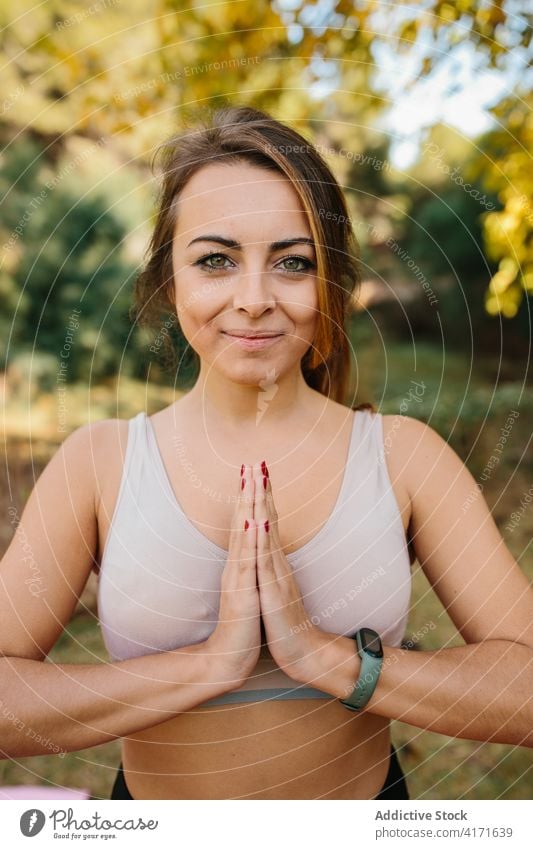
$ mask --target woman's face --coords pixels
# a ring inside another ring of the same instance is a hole
[[[271,382],[299,365],[314,337],[318,306],[315,249],[309,225],[297,194],[286,176],[246,163],[214,164],[203,167],[190,179],[179,198],[173,244],[173,265],[177,315],[184,335],[205,365],[238,382],[266,380]],[[277,334],[268,340],[243,340],[243,334]]]

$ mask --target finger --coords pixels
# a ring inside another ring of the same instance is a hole
[[[257,536],[258,568],[259,570],[259,555],[261,555],[261,567],[272,568],[272,564],[268,560],[272,552],[272,537],[270,531],[270,514],[266,497],[267,490],[270,485],[268,477],[268,471],[264,460],[262,463],[254,464],[254,482],[256,495],[254,504],[255,518],[258,527]]]
[[[278,517],[274,502],[270,477],[265,461],[264,460],[257,472],[255,480],[256,492],[259,487],[262,492],[263,496],[258,503],[258,522],[266,531],[265,541],[273,555],[277,550],[281,551],[281,543],[279,535],[278,522]]]
[[[231,584],[232,601],[240,611],[245,610],[251,603],[252,594],[256,595],[257,589],[255,550],[256,546],[255,535],[255,528],[253,520],[244,520],[248,524],[247,528],[242,530],[242,543],[239,557],[235,562]]]
[[[254,491],[253,478],[250,465],[242,464],[238,482],[238,492],[236,498],[236,504],[232,520],[230,531],[229,548],[233,556],[239,552],[242,544],[242,532],[244,529],[244,521],[249,520],[253,517],[253,493]]]
[[[258,472],[258,467],[254,465],[254,481],[256,496],[254,506],[254,516],[257,528],[256,541],[256,547],[258,567],[259,569],[259,557],[263,561],[265,555],[269,550],[269,541],[265,533],[265,522],[268,522],[268,517],[265,499],[261,493],[264,492],[260,467]]]
[[[258,523],[262,523],[268,519],[268,512],[266,498],[266,488],[268,485],[268,478],[264,475],[261,467],[262,464],[257,463],[253,465],[253,472],[255,492],[254,507],[254,517]]]
[[[278,612],[281,605],[279,586],[274,573],[272,559],[268,546],[265,542],[266,532],[263,526],[259,525],[257,531],[257,578],[260,597],[260,603],[262,616],[267,620],[273,614]]]
[[[265,507],[266,519],[261,525],[260,530],[264,530],[264,533],[259,535],[258,540],[258,544],[262,543],[264,539],[271,555],[273,576],[279,581],[291,575],[291,571],[285,554],[282,547],[279,531],[279,524],[277,511],[275,506],[270,478],[265,476],[262,479],[263,487],[266,483],[264,502]]]
[[[242,482],[246,467],[243,463],[240,468],[240,474],[238,478],[237,488],[234,497],[234,505],[235,504],[230,526],[229,547],[230,552],[233,549],[242,523],[240,516],[242,508]]]
[[[263,488],[264,498],[263,498],[269,522],[273,527],[270,533],[273,534],[273,538],[275,538],[277,534],[277,523],[278,517],[274,501],[271,481],[268,473],[268,469],[265,464],[266,475],[262,475],[261,483]]]
[[[243,577],[246,588],[250,586],[253,578],[248,576],[250,568],[255,582],[255,533],[251,526],[253,519],[253,479],[250,466],[244,466],[243,475],[239,477],[239,494],[232,524],[227,562],[229,569],[224,582],[224,589],[231,592],[243,586]]]
[[[256,551],[257,527],[254,519],[249,519],[249,524],[247,529],[243,531],[243,545],[241,551],[239,574],[240,581],[239,586],[243,589],[248,589],[255,588],[257,584],[256,559]]]
[[[249,523],[254,516],[254,490],[253,467],[249,465],[245,465],[243,475],[241,479],[240,501],[240,505],[245,515],[244,517]]]
[[[241,523],[240,538],[241,546],[239,554],[240,565],[240,571],[245,571],[247,575],[251,572],[255,574],[256,530],[253,517],[254,507],[254,482],[251,466],[246,465],[242,479],[243,484],[241,490],[241,512],[240,519]]]
[[[253,520],[243,514],[242,525],[234,530],[234,539],[233,550],[229,552],[225,572],[226,577],[223,588],[230,593],[240,589],[248,589],[256,585],[256,532]]]
[[[254,478],[256,490],[255,509],[255,514],[257,525],[257,568],[258,582],[262,590],[263,604],[267,609],[271,609],[272,604],[276,604],[277,589],[275,585],[276,579],[274,568],[272,546],[272,539],[270,531],[270,514],[267,503],[266,494],[270,485],[268,476],[268,472],[265,462],[254,466]]]
[[[273,564],[268,531],[266,530],[265,521],[257,519],[257,540],[256,544],[257,548],[257,567],[258,581],[264,586],[275,580],[275,575],[273,569]]]

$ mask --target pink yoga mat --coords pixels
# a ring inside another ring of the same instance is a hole
[[[34,785],[16,785],[0,787],[0,800],[62,800],[82,800],[90,798],[90,792],[87,788],[78,789],[74,789],[59,787],[53,787]]]

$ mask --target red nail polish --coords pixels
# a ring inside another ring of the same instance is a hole
[[[267,478],[265,477],[263,477],[263,486],[266,491],[267,488]]]
[[[265,530],[268,534],[269,530],[269,521],[267,520],[265,520],[264,525]]]
[[[248,520],[245,520],[244,527],[245,532],[248,528],[249,526],[249,524]]]
[[[266,475],[266,462],[263,460],[261,463],[261,470],[263,475]]]
[[[245,467],[243,463],[241,466],[240,474],[242,478],[242,475],[243,477]]]
[[[241,483],[241,490],[243,490],[245,486],[246,479],[244,478],[242,478]]]

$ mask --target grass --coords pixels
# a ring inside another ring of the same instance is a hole
[[[427,420],[446,438],[454,427],[451,442],[474,474],[483,469],[500,435],[500,431],[509,409],[517,402],[518,390],[515,384],[502,385],[495,397],[486,375],[473,373],[468,393],[463,392],[468,368],[463,359],[447,354],[447,381],[442,381],[440,357],[434,349],[416,347],[421,369],[413,373],[411,351],[399,345],[389,359],[385,387],[379,359],[368,340],[358,351],[360,373],[365,375],[365,387],[359,386],[358,400],[377,400],[381,412],[398,412],[412,376],[427,386],[421,402],[413,402],[407,413]],[[531,749],[451,738],[396,721],[392,722],[392,738],[406,774],[412,799],[531,799],[533,785],[533,754]],[[6,518],[0,526],[0,550],[5,550],[14,531],[7,518],[11,494],[20,514],[38,475],[65,435],[59,432],[55,423],[55,398],[48,396],[36,397],[31,408],[31,444],[28,440],[27,404],[12,403],[6,412],[7,462],[1,473],[6,478],[0,492],[0,515]],[[485,484],[484,495],[507,544],[529,579],[533,581],[533,504],[524,513],[519,524],[512,532],[504,530],[510,516],[531,484],[533,464],[526,451],[532,436],[524,401],[500,461]],[[0,785],[33,784],[86,788],[94,798],[109,798],[120,756],[120,741],[59,756],[52,755],[0,761]],[[175,397],[174,392],[123,380],[119,386],[69,388],[69,429],[83,423],[86,409],[91,409],[91,420],[118,416],[128,419],[146,404],[150,412],[170,404]],[[50,654],[52,661],[68,663],[96,663],[107,658],[94,610],[95,579],[92,575],[75,614]],[[459,634],[417,563],[413,575],[411,610],[405,639],[423,629],[427,622],[438,623],[416,645],[421,651],[462,644]],[[482,427],[477,412],[481,409],[489,412]]]

